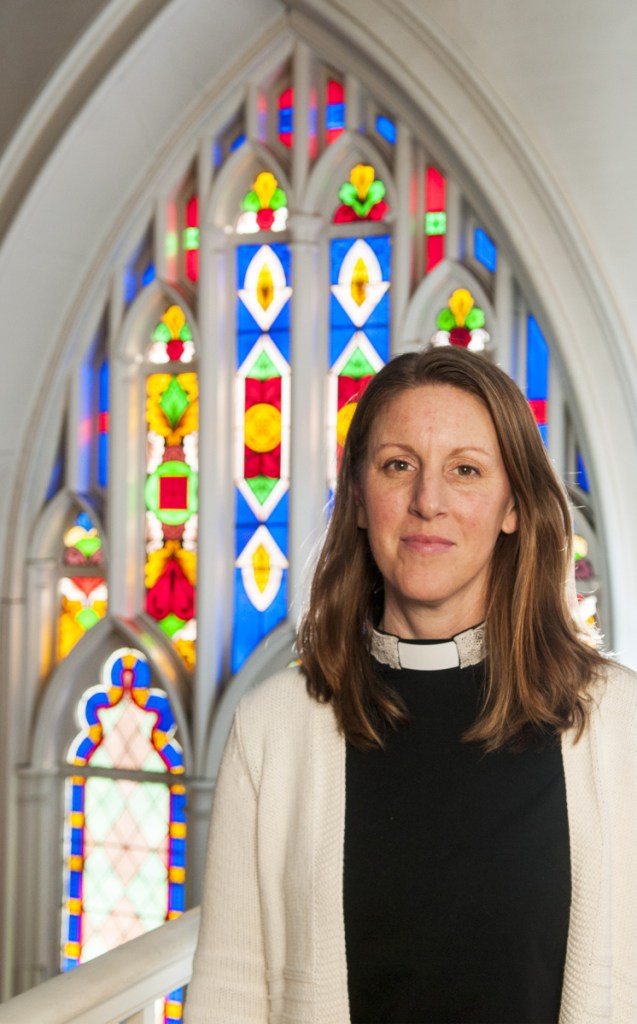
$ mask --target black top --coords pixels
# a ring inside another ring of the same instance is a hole
[[[344,902],[351,1024],[554,1024],[558,1020],[570,905],[570,859],[564,774],[559,741],[554,737],[539,750],[485,752],[478,744],[460,742],[460,736],[476,719],[484,668],[480,666],[429,671],[382,668],[383,675],[402,695],[411,718],[408,725],[389,735],[385,750],[360,751],[347,746]]]

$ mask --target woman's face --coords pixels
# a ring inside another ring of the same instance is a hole
[[[517,528],[517,514],[491,416],[481,400],[450,385],[426,385],[402,392],[383,408],[372,428],[359,486],[358,526],[367,530],[371,550],[384,581],[383,629],[406,638],[447,638],[482,621],[486,612],[489,573],[495,545],[500,533],[513,533]]]

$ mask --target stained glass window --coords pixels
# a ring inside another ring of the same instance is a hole
[[[289,148],[293,146],[294,130],[294,92],[292,88],[286,88],[280,95],[278,103],[278,137],[280,142],[285,146]]]
[[[578,448],[576,451],[576,485],[582,490],[588,493],[590,489],[589,485],[587,472],[585,462],[581,452]]]
[[[176,727],[169,701],[163,691],[152,687],[149,665],[140,651],[124,647],[111,654],[102,668],[101,683],[85,691],[78,709],[79,732],[68,751],[67,763],[81,770],[69,777],[66,784],[65,866],[61,969],[68,970],[179,915],[184,911],[186,819],[186,792],[181,777],[184,771],[182,750],[176,738]],[[182,991],[169,994],[164,1007],[164,1021],[181,1020]],[[144,772],[168,775],[172,782],[143,781],[136,776]],[[130,777],[111,777],[90,773],[92,769],[128,771]]]
[[[527,322],[527,398],[531,407],[545,444],[547,443],[548,430],[547,415],[549,356],[548,346],[540,328],[535,318],[529,314]]]
[[[426,173],[425,202],[426,270],[430,271],[441,262],[445,255],[445,236],[447,228],[446,201],[446,178],[434,167],[428,166]]]
[[[495,273],[497,266],[497,248],[492,240],[483,229],[476,227],[474,233],[474,253],[475,259],[483,265],[489,272]]]
[[[184,369],[191,363],[195,353],[191,330],[181,306],[170,305],[156,326],[147,353],[150,363],[167,363],[167,372],[153,373],[147,377],[147,453],[145,495],[146,505],[146,611],[172,643],[188,668],[195,667],[196,613],[195,609],[198,514],[198,380],[195,371]]]
[[[397,136],[396,124],[384,115],[378,115],[376,119],[376,130],[383,139],[393,145],[395,144]]]
[[[237,249],[238,321],[235,420],[235,479],[236,483],[235,620],[232,654],[233,672],[239,668],[260,640],[287,616],[288,514],[290,420],[290,254],[287,244],[257,246],[243,245]]]
[[[345,128],[345,91],[343,85],[334,79],[330,79],[327,84],[326,93],[326,140],[329,145],[341,135]]]
[[[577,520],[575,526],[574,544],[575,578],[580,614],[589,624],[599,628],[598,611],[598,599],[600,586],[599,579],[589,553],[589,543],[583,535],[577,532]]]
[[[183,246],[185,257],[185,272],[188,279],[193,282],[198,281],[199,271],[199,203],[198,198],[195,194],[187,201],[185,213],[185,226],[183,234]]]
[[[328,483],[330,492],[334,489],[343,446],[357,402],[374,374],[379,370],[389,357],[389,297],[391,240],[388,235],[351,239],[333,239],[331,243],[331,286],[329,398],[328,415]]]
[[[130,257],[124,268],[122,284],[125,303],[130,304],[144,287],[151,283],[155,278],[156,274],[153,256],[153,231],[148,231],[137,248]]]
[[[109,383],[110,373],[108,360],[104,358],[99,369],[98,427],[97,481],[101,488],[106,488],[108,481],[108,449],[109,427]]]
[[[82,510],[75,517],[64,535],[63,565],[65,570],[58,583],[59,606],[57,650],[57,660],[62,661],[89,629],[105,616],[107,609],[107,585],[104,573],[102,540],[89,514]]]

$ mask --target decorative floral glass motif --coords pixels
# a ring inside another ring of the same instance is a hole
[[[289,251],[286,245],[271,246],[242,246],[237,250],[238,292],[238,320],[235,435],[236,533],[235,619],[231,668],[236,671],[258,643],[287,613],[287,569],[290,418],[289,305],[292,290],[289,284]]]
[[[330,366],[328,382],[328,484],[330,491],[334,490],[343,447],[357,402],[371,379],[389,357],[389,284],[391,241],[388,235],[361,239],[334,239],[331,243],[331,295]]]
[[[283,231],[286,225],[288,213],[286,193],[279,186],[276,178],[270,171],[264,171],[259,174],[254,181],[253,188],[247,193],[242,202],[243,213],[240,214],[237,224],[237,232],[241,234],[255,233],[261,230]]]
[[[198,509],[198,381],[196,372],[166,373],[151,374],[147,379],[147,472],[145,489],[146,515],[146,611],[170,639],[188,668],[194,668],[196,631],[196,568]],[[151,357],[163,346],[171,361],[190,361],[194,353],[191,331],[181,308],[174,305],[168,308],[155,330],[149,353]]]
[[[88,513],[80,512],[64,536],[63,564],[67,569],[67,575],[61,576],[58,587],[60,606],[58,625],[57,658],[62,661],[86,632],[105,616],[107,609],[107,585],[103,573],[103,554],[101,538]]]
[[[159,364],[170,362],[179,362],[188,363],[192,361],[195,351],[190,328],[182,309],[177,305],[173,304],[168,307],[153,332],[152,340],[147,353],[149,360],[154,363]]]
[[[186,820],[186,793],[180,778],[184,771],[182,750],[176,738],[176,725],[166,693],[152,687],[148,663],[139,651],[123,648],[114,652],[103,666],[100,684],[85,691],[77,711],[81,728],[68,753],[67,762],[80,769],[96,768],[167,774],[174,779],[169,785],[79,772],[67,779],[66,798],[64,906],[62,932],[62,971],[70,969],[183,913],[184,907]],[[164,1021],[181,1020],[183,991],[175,990],[164,1000]]]
[[[342,205],[337,208],[333,219],[335,223],[341,223],[362,220],[381,221],[385,216],[388,209],[385,199],[386,188],[383,182],[375,178],[375,168],[370,165],[358,164],[351,169],[349,181],[340,186],[338,195]]]
[[[592,564],[588,556],[589,552],[588,542],[582,535],[576,532],[574,536],[575,581],[580,613],[584,619],[591,625],[598,626],[597,608],[599,581]]]
[[[476,306],[472,295],[467,289],[461,288],[453,292],[446,307],[439,312],[436,322],[438,329],[430,339],[435,348],[450,345],[469,349],[474,352],[485,351],[491,338],[485,328],[486,319],[483,310]]]

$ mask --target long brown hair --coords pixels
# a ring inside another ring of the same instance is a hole
[[[560,732],[575,726],[579,738],[586,721],[588,707],[587,690],[606,661],[596,648],[596,638],[586,636],[570,605],[567,590],[572,574],[572,524],[564,488],[554,472],[526,399],[508,375],[484,357],[449,347],[399,355],[388,363],[369,384],[353,416],[343,454],[332,514],[314,574],[308,607],[298,629],[297,648],[311,696],[332,704],[345,739],[361,748],[382,744],[386,727],[395,728],[406,720],[405,708],[396,692],[380,677],[369,651],[371,631],[382,613],[383,582],[368,545],[367,531],[357,527],[357,491],[372,426],[381,410],[402,392],[426,385],[450,385],[477,397],[490,412],[518,513],[518,531],[500,535],[492,557],[486,623],[487,676],[482,711],[464,737],[492,749],[543,734],[548,726]]]

